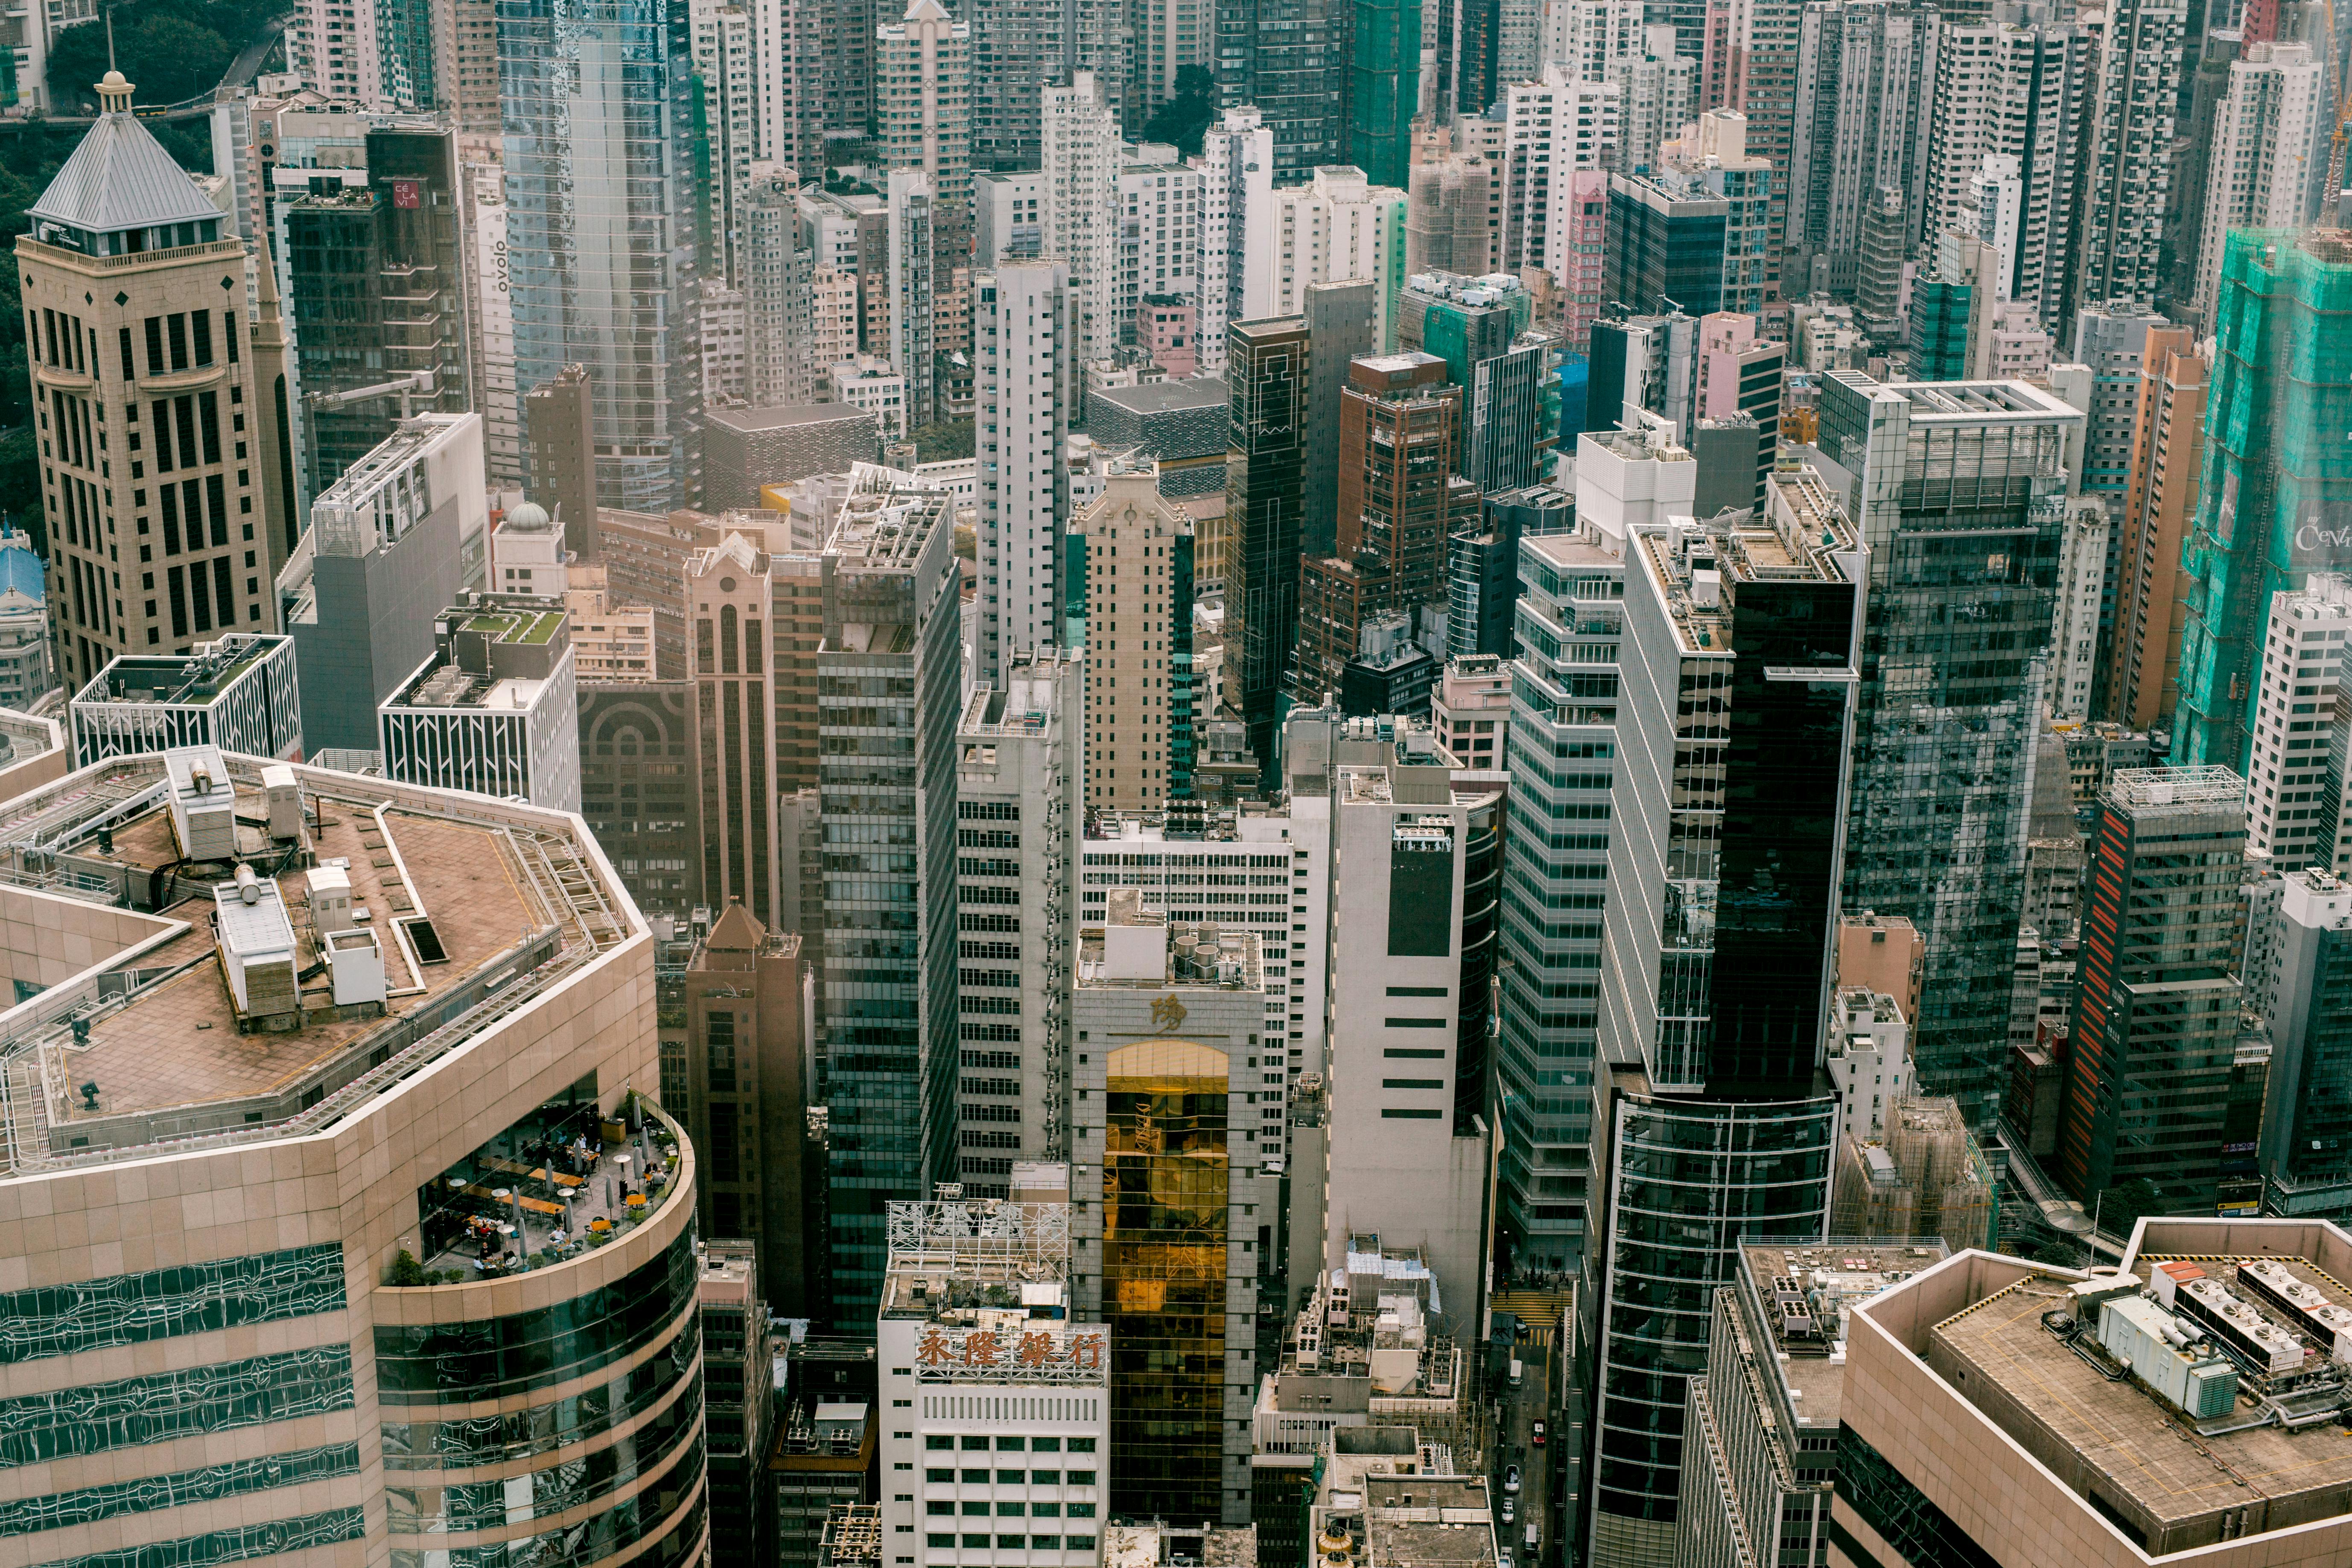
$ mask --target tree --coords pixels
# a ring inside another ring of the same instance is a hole
[[[178,103],[215,88],[237,50],[228,38],[247,38],[259,23],[259,14],[243,15],[237,5],[198,0],[148,0],[135,7],[116,5],[112,46],[115,65],[136,88],[139,103],[152,105]],[[47,69],[53,100],[64,112],[84,104],[96,105],[93,87],[109,68],[109,40],[102,22],[93,22],[60,32],[50,47]]]
[[[917,447],[917,461],[925,463],[971,458],[974,453],[974,421],[967,418],[932,424],[915,428],[907,437]]]
[[[1180,66],[1173,96],[1162,103],[1143,129],[1143,141],[1175,144],[1180,156],[1188,157],[1201,153],[1206,130],[1215,121],[1214,81],[1207,68],[1195,65]]]
[[[0,437],[0,512],[13,524],[25,528],[31,534],[36,552],[45,555],[47,548],[37,438],[30,426],[22,426]]]

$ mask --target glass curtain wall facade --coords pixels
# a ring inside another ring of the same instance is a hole
[[[1116,1049],[1109,1057],[1103,1167],[1102,1309],[1110,1331],[1112,1370],[1111,1485],[1119,1512],[1136,1517],[1199,1518],[1223,1489],[1223,1376],[1229,1200],[1229,1060],[1225,1052],[1189,1041],[1158,1040]]]
[[[693,500],[701,412],[695,315],[693,83],[688,8],[683,0],[498,0],[497,14],[516,386],[529,390],[578,363],[588,372],[599,505],[658,514]]]
[[[1593,1561],[1643,1565],[1672,1563],[1688,1382],[1706,1373],[1714,1289],[1736,1275],[1741,1242],[1818,1240],[1825,1222],[1837,1101],[1825,1098],[1733,1104],[1626,1093],[1614,1103],[1610,1234],[1600,1334],[1604,1367],[1598,1394]]]
[[[2063,442],[2083,414],[2021,382],[1880,384],[1857,372],[1835,371],[1822,381],[1819,468],[1843,501],[1869,552],[1869,584],[1850,784],[1843,905],[1910,919],[1927,939],[1927,973],[1911,1044],[1924,1091],[1956,1096],[1973,1119],[1997,1106],[2007,1045],[2006,1004],[2022,904],[2032,744],[2045,692],[2064,521]]]
[[[959,1069],[955,735],[961,693],[960,629],[945,510],[933,505],[924,542],[907,546],[911,560],[883,565],[843,556],[827,594],[824,647],[816,659],[824,928],[824,1026],[828,1042],[829,1188],[832,1318],[840,1334],[870,1334],[887,1258],[887,1205],[928,1198],[933,1180],[953,1179],[958,1168],[955,1091]]]
[[[1585,538],[1564,533],[1524,538],[1520,547],[1510,726],[1499,963],[1503,981],[1496,1071],[1503,1134],[1497,1223],[1517,1266],[1563,1271],[1585,1258],[1590,1207],[1600,1194],[1589,1191],[1598,997],[1614,767],[1623,563]]]
[[[1280,696],[1297,637],[1310,338],[1303,317],[1237,322],[1230,329],[1227,379],[1231,400],[1231,453],[1227,464],[1226,552],[1227,647],[1234,651],[1226,678],[1227,706],[1237,710],[1247,730],[1249,746],[1270,779],[1274,775]]]

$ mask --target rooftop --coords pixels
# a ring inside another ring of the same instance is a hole
[[[224,218],[223,213],[199,188],[142,121],[127,111],[130,84],[122,84],[122,111],[102,113],[29,211],[36,235],[44,221],[98,234]]]
[[[1256,1526],[1202,1525],[1190,1528],[1155,1521],[1142,1524],[1112,1523],[1102,1533],[1104,1568],[1170,1568],[1178,1564],[1205,1568],[1257,1568]]]
[[[1171,923],[1163,911],[1142,908],[1140,889],[1112,889],[1109,893],[1105,924],[1082,928],[1076,986],[1082,990],[1118,989],[1167,992],[1197,989],[1249,991],[1262,989],[1259,941],[1254,931],[1224,928],[1213,921]]]
[[[1175,378],[1133,385],[1089,391],[1088,402],[1107,402],[1138,416],[1226,406],[1229,395],[1225,383],[1221,376],[1208,375],[1190,378]]]
[[[2286,1429],[2259,1409],[2242,1383],[2234,1407],[2219,1418],[2193,1421],[2100,1349],[2100,1331],[2089,1321],[2115,1309],[2082,1305],[2074,1275],[2032,1270],[1932,1325],[1924,1352],[1928,1365],[1965,1396],[1978,1413],[2036,1455],[2080,1496],[2096,1494],[2109,1518],[2120,1512],[2155,1554],[2220,1541],[2223,1517],[2255,1502],[2251,1531],[2340,1514],[2352,1477],[2352,1436],[2339,1417]],[[2242,1285],[2244,1258],[2200,1254],[2196,1260],[2207,1277],[2220,1277],[2274,1326],[2286,1320]],[[2270,1258],[2334,1306],[2352,1306],[2352,1293],[2306,1258]],[[2337,1405],[2344,1391],[2326,1352],[2311,1346],[2319,1365],[2328,1366]],[[2134,1302],[2129,1281],[2089,1280]],[[2071,1338],[2050,1326],[2058,1315],[2077,1325]],[[2137,1260],[2145,1267],[2166,1260],[2152,1252]]]
[[[589,843],[560,815],[311,768],[194,751],[168,754],[171,762],[210,756],[225,778],[173,793],[165,755],[140,754],[94,765],[0,807],[0,905],[8,920],[73,933],[89,965],[0,1016],[0,1115],[8,1126],[0,1163],[23,1171],[215,1138],[245,1141],[311,1131],[342,1119],[628,937],[636,917]]]
[[[767,407],[711,408],[706,413],[709,423],[746,434],[799,426],[843,423],[870,425],[875,417],[872,412],[851,405],[830,403],[826,404]]]
[[[1771,1246],[1744,1246],[1741,1249],[1741,1285],[1774,1344],[1773,1369],[1786,1392],[1796,1425],[1833,1428],[1838,1425],[1845,1368],[1845,1317],[1853,1306],[1895,1286],[1948,1255],[1945,1243],[1933,1237],[1919,1242],[1886,1245],[1833,1241],[1817,1247],[1791,1248]]]
[[[126,703],[188,706],[209,704],[288,639],[279,635],[231,633],[189,655],[122,656],[112,660],[73,698],[76,704]]]

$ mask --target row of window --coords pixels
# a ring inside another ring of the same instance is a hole
[[[15,1363],[84,1351],[341,1310],[346,1304],[341,1245],[333,1243],[12,1292],[0,1297],[0,1363]]]
[[[965,1517],[1057,1518],[1066,1514],[1076,1518],[1091,1518],[1096,1516],[1097,1504],[1091,1501],[1065,1503],[1052,1501],[1026,1502],[1016,1500],[965,1500],[961,1505],[961,1514]],[[926,1514],[930,1517],[957,1517],[960,1506],[953,1500],[932,1500],[926,1502]]]
[[[989,1549],[992,1543],[996,1549],[1045,1551],[1061,1550],[1091,1552],[1096,1546],[1096,1536],[1091,1534],[1069,1536],[972,1533],[927,1532],[927,1545],[935,1548],[950,1548]]]
[[[1068,1486],[1092,1486],[1097,1484],[1097,1471],[1091,1469],[1043,1469],[960,1468],[950,1467],[926,1467],[925,1478],[928,1482],[961,1483],[981,1485],[1062,1485],[1066,1475]]]
[[[194,1568],[198,1565],[234,1563],[359,1540],[364,1534],[364,1511],[352,1508],[86,1554],[48,1563],[47,1568]]]

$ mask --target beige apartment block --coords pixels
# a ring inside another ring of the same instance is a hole
[[[1086,537],[1087,584],[1085,805],[1089,811],[1149,811],[1163,808],[1169,794],[1171,752],[1176,721],[1191,722],[1190,693],[1178,678],[1171,643],[1180,616],[1190,616],[1190,576],[1180,585],[1172,572],[1184,556],[1175,541],[1191,539],[1192,524],[1184,508],[1160,494],[1156,465],[1147,463],[1108,475],[1104,491],[1078,518],[1076,530]]]
[[[577,816],[198,747],[100,763],[0,805],[0,834],[14,847],[0,888],[0,971],[23,999],[0,1024],[0,1500],[13,1519],[0,1562],[274,1560],[318,1565],[478,1560],[677,1564],[699,1561],[706,1539],[690,1144],[653,1101],[656,1066],[651,933]]]

